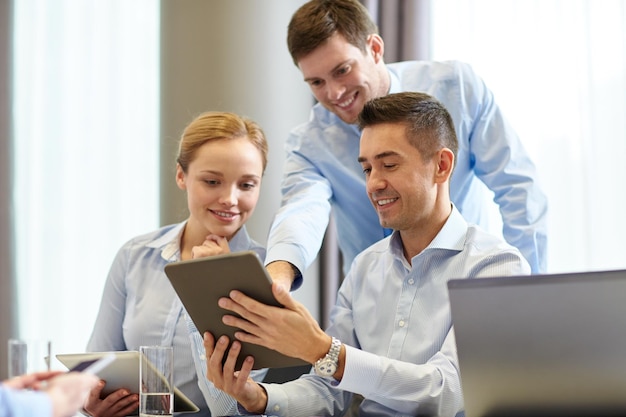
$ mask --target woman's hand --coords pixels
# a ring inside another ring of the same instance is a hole
[[[192,255],[192,259],[202,258],[222,254],[229,253],[230,251],[227,239],[223,237],[211,234],[213,235],[208,235],[202,245],[192,247],[191,253]]]
[[[103,399],[101,399],[101,393],[106,384],[101,380],[96,387],[91,390],[84,405],[84,409],[93,417],[122,417],[133,414],[139,408],[139,396],[130,392],[126,389],[120,389],[111,393]]]

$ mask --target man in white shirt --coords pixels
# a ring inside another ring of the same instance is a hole
[[[362,134],[358,159],[366,180],[367,194],[377,213],[381,226],[395,230],[390,236],[374,244],[357,256],[339,291],[328,328],[325,333],[303,305],[294,300],[279,282],[272,285],[276,298],[285,308],[266,306],[236,291],[220,301],[220,306],[237,314],[224,316],[224,322],[241,330],[227,353],[228,338],[224,335],[215,342],[212,335],[205,333],[204,342],[207,355],[207,378],[217,387],[235,398],[247,412],[283,416],[339,415],[349,407],[355,393],[364,397],[359,410],[360,416],[424,415],[453,416],[462,411],[463,405],[455,343],[448,302],[447,283],[450,279],[529,274],[531,269],[519,250],[476,226],[467,223],[450,200],[449,183],[455,164],[457,141],[452,119],[443,105],[431,96],[421,93],[397,93],[368,101],[359,117]],[[311,363],[314,371],[286,384],[258,384],[248,378],[254,359],[247,357],[240,371],[233,368],[240,348],[239,342],[255,343]],[[223,355],[229,356],[223,367]]]

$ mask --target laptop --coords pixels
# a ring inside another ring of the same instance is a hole
[[[466,417],[521,416],[626,416],[626,270],[616,270],[531,276],[472,279],[456,279],[448,282],[452,319],[455,333]]]

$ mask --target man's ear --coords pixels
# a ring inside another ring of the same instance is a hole
[[[382,38],[377,34],[370,34],[367,39],[367,44],[372,55],[376,63],[380,62],[383,58],[384,52],[384,43]]]
[[[450,179],[454,166],[454,153],[448,148],[441,148],[437,154],[437,162],[436,183],[442,183]]]
[[[181,166],[177,162],[176,169],[176,173],[175,177],[176,183],[179,189],[184,190],[186,190],[185,174]]]

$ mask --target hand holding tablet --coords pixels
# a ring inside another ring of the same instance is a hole
[[[280,307],[272,292],[272,279],[254,251],[244,251],[172,263],[165,266],[165,272],[196,327],[201,334],[208,330],[216,339],[223,335],[227,335],[232,343],[234,334],[238,329],[226,325],[221,321],[224,314],[234,314],[218,306],[218,300],[223,297],[228,297],[231,290],[238,290],[264,304]],[[258,345],[243,342],[236,369],[241,368],[241,363],[246,356],[254,356],[254,369],[288,367],[308,364],[300,359],[290,357]]]

